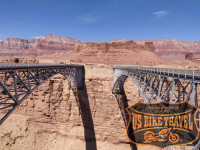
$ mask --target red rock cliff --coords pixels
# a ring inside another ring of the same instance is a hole
[[[73,45],[77,44],[82,42],[79,40],[74,39],[67,37],[62,37],[49,34],[45,36],[44,39],[41,39],[37,40],[36,48],[43,49],[59,50],[70,50],[75,46]]]
[[[0,50],[19,50],[35,48],[39,49],[56,50],[71,50],[74,46],[75,44],[80,43],[82,42],[79,40],[74,39],[66,37],[55,36],[50,34],[48,34],[42,39],[35,40],[31,39],[24,39],[12,38],[8,38],[4,41],[6,42],[0,42]]]
[[[168,64],[168,62],[155,53],[155,48],[153,44],[153,42],[146,42],[143,44],[137,44],[136,42],[132,41],[125,41],[127,40],[121,41],[115,41],[113,40],[107,43],[105,42],[86,42],[79,44],[74,48],[73,53],[70,53],[66,55],[62,55],[59,59],[64,59],[69,58],[72,62],[76,61],[81,62],[100,63],[115,64],[128,64],[147,65],[164,64]],[[54,59],[56,59],[55,56]]]
[[[86,42],[79,45],[74,48],[75,53],[76,52],[91,51],[105,53],[120,53],[129,52],[129,53],[138,51],[142,51],[146,50],[154,52],[155,50],[155,46],[154,48],[153,42],[146,42],[142,45],[137,43],[133,41],[111,41],[107,43],[103,42]]]
[[[169,54],[178,55],[183,55],[183,58],[187,52],[192,52],[196,54],[200,54],[200,41],[195,42],[189,41],[181,41],[173,39],[172,40],[164,39],[160,39],[156,40],[148,40],[148,41],[153,42],[153,43],[155,47],[155,52],[159,54],[160,55],[171,55]],[[147,40],[138,40],[137,43],[142,44],[147,41]]]
[[[36,40],[21,39],[15,38],[8,38],[4,41],[6,42],[3,42],[2,47],[2,49],[17,49],[15,50],[20,49],[26,49],[30,48],[35,47]]]

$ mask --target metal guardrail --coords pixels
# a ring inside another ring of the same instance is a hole
[[[44,68],[59,67],[82,67],[82,65],[66,64],[46,64],[48,63],[44,64],[46,63],[41,64],[29,63],[0,63],[0,71],[10,70],[23,69],[27,69],[40,68]]]
[[[200,71],[198,70],[189,70],[179,69],[163,68],[144,67],[136,66],[113,66],[113,69],[118,69],[130,71],[137,71],[141,72],[154,74],[168,76],[180,78],[191,79],[198,79],[200,83]]]

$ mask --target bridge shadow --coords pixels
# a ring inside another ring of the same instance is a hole
[[[125,109],[129,106],[128,103],[127,98],[124,92],[122,93],[124,94],[115,94],[115,98],[117,99],[120,110],[124,121],[125,128],[127,128],[128,123],[129,119],[129,115],[127,111]],[[129,137],[131,137],[131,140],[134,141],[135,137],[133,136],[133,132],[135,131],[131,130],[133,128],[130,128],[129,132],[127,133]],[[137,150],[137,148],[136,144],[129,142],[131,149],[132,150]],[[124,91],[124,89],[120,89],[123,91]],[[132,126],[131,123],[130,126]],[[129,136],[130,134],[131,136]]]
[[[79,107],[79,110],[81,115],[84,128],[84,133],[86,144],[86,150],[97,150],[96,138],[95,133],[93,121],[91,112],[90,105],[88,97],[87,90],[85,83],[85,80],[83,80],[84,84],[83,89],[79,90],[73,90],[73,92],[76,98],[77,103]],[[85,70],[84,73],[83,77],[85,77]]]

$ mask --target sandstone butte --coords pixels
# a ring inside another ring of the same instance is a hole
[[[65,63],[69,60],[73,63],[80,60],[85,66],[86,73],[85,82],[87,89],[87,95],[82,95],[88,97],[95,132],[95,136],[92,136],[89,127],[84,128],[79,110],[74,96],[66,79],[59,75],[52,78],[47,81],[33,92],[18,108],[0,127],[0,149],[5,150],[12,150],[16,149],[25,150],[82,150],[92,150],[96,148],[98,150],[131,150],[130,145],[125,133],[126,129],[116,100],[112,92],[113,74],[112,63],[130,64],[147,65],[174,64],[167,61],[156,53],[156,49],[152,42],[138,44],[133,41],[111,41],[107,43],[99,42],[83,42],[76,40],[51,35],[47,35],[44,39],[34,40],[10,40],[0,43],[1,51],[1,59],[7,62],[16,61],[15,57],[27,57],[25,58],[19,58],[19,62],[25,62],[38,63],[38,58],[40,63],[47,62],[56,63],[59,59]],[[125,84],[125,90],[129,105],[133,104],[136,100],[142,100],[137,88],[132,81],[128,79]],[[138,145],[138,150],[159,150],[154,147]],[[66,49],[63,49],[62,42],[66,43]],[[193,55],[189,55],[189,61],[194,58]],[[37,55],[32,51],[42,54],[41,56]],[[193,149],[189,145],[186,150]],[[175,149],[180,149],[180,146],[176,146]],[[34,43],[40,43],[38,47]],[[95,62],[94,64],[83,62]]]

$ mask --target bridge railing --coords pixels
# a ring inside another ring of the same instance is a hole
[[[133,66],[113,66],[113,69],[117,69],[133,71],[145,72],[148,73],[161,75],[168,76],[178,77],[194,79],[200,79],[200,71],[198,70],[188,70],[180,69],[164,68],[159,68],[149,67]]]

